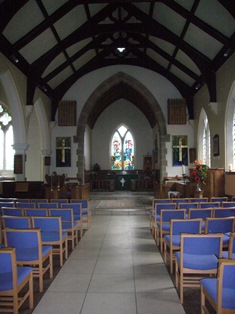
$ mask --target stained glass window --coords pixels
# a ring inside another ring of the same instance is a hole
[[[1,146],[0,155],[0,175],[3,176],[8,176],[13,174],[14,162],[14,150],[12,147],[13,143],[13,135],[12,118],[8,112],[6,108],[1,105],[0,106],[0,148]]]
[[[117,129],[114,133],[111,144],[111,169],[114,170],[133,170],[134,168],[134,141],[131,132],[123,125]]]

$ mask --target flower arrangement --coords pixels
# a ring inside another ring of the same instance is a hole
[[[208,168],[205,164],[201,164],[203,163],[202,160],[195,160],[194,162],[194,166],[191,172],[190,176],[190,180],[193,182],[195,182],[201,184],[206,184],[207,176],[207,172]]]

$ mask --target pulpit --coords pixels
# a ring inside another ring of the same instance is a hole
[[[67,193],[66,188],[64,184],[65,180],[65,175],[57,175],[56,171],[55,173],[54,171],[51,176],[47,175],[45,176],[47,184],[46,189],[46,198],[49,199],[67,198]]]

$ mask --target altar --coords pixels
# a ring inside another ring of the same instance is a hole
[[[115,190],[129,190],[133,189],[133,181],[131,180],[136,180],[136,183],[138,179],[138,175],[136,174],[123,174],[119,173],[121,174],[116,174],[115,179]]]
[[[177,177],[179,178],[165,178],[163,182],[161,190],[162,190],[161,197],[164,198],[168,198],[171,192],[174,194],[173,192],[179,192],[176,194],[179,194],[181,198],[182,197],[186,198],[190,197],[190,182],[188,179]]]

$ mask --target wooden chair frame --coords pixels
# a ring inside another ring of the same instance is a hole
[[[19,285],[18,282],[18,271],[17,267],[16,258],[15,248],[2,248],[0,251],[0,260],[1,258],[1,254],[9,254],[11,258],[12,280],[12,289],[8,290],[0,290],[0,304],[1,312],[13,312],[14,314],[18,314],[20,307],[24,304],[27,299],[29,299],[29,309],[33,309],[34,305],[33,284],[33,274],[29,267],[27,267],[28,273]],[[19,296],[23,289],[23,295]]]
[[[221,258],[222,254],[222,247],[223,235],[221,234],[206,234],[208,235],[202,234],[198,235],[192,234],[181,234],[181,241],[180,256],[180,260],[179,265],[176,257],[175,262],[175,282],[176,288],[179,288],[180,300],[181,304],[183,301],[184,296],[183,291],[185,287],[193,287],[200,286],[200,279],[201,279],[206,276],[216,276],[217,272],[217,266],[213,269],[200,270],[196,269],[186,268],[184,266],[184,242],[186,238],[198,238],[200,237],[203,241],[203,238],[218,238],[220,243],[219,246],[218,258]],[[197,250],[197,248],[194,249]],[[196,255],[196,250],[195,253]]]

